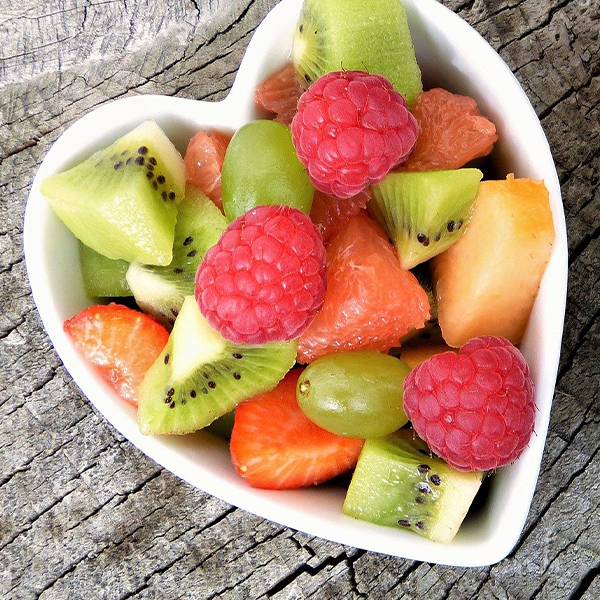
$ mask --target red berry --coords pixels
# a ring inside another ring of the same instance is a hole
[[[504,338],[484,336],[470,341],[461,348],[459,354],[447,352],[433,356],[414,369],[405,380],[404,403],[405,411],[417,433],[425,440],[433,451],[459,470],[492,470],[512,462],[518,458],[527,444],[533,431],[535,414],[534,385],[530,377],[528,365],[519,350]]]
[[[326,74],[320,78],[300,97],[297,113],[291,124],[293,139],[299,159],[307,168],[310,178],[316,188],[330,195],[345,198],[355,195],[369,185],[378,183],[394,167],[405,161],[415,145],[418,133],[417,123],[406,107],[405,99],[393,89],[392,85],[385,77],[358,71],[340,71]]]
[[[196,274],[195,295],[201,311],[209,323],[227,339],[237,343],[256,344],[295,339],[304,331],[322,305],[326,288],[325,265],[325,251],[320,233],[305,213],[285,205],[275,206],[256,206],[230,223],[215,246],[208,251]]]
[[[136,390],[147,371],[163,350],[168,340],[169,334],[165,328],[146,315],[124,306],[112,303],[108,305],[100,305],[88,307],[64,323],[64,329],[74,343],[80,353],[96,369],[99,374],[117,393],[120,397],[137,405]]]
[[[235,421],[231,437],[230,448],[233,463],[238,473],[254,487],[270,489],[292,489],[321,483],[351,469],[355,466],[363,444],[363,440],[335,435],[321,428],[308,419],[298,406],[296,398],[296,385],[302,369],[295,369],[286,375],[283,381],[272,391],[243,403],[236,408]]]

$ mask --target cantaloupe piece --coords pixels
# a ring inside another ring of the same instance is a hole
[[[399,358],[407,364],[412,369],[416,368],[419,365],[433,356],[450,351],[456,352],[456,350],[442,343],[436,343],[432,344],[427,344],[415,345],[411,344],[401,345]]]
[[[549,260],[555,235],[549,201],[549,194],[543,182],[516,178],[511,174],[503,181],[481,181],[473,215],[465,235],[446,251],[433,259],[432,269],[438,308],[438,317],[443,336],[447,344],[459,348],[471,338],[483,335],[502,336],[517,344],[521,341],[546,266]]]

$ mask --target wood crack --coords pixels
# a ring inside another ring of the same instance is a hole
[[[530,35],[541,29],[548,27],[557,13],[571,3],[574,0],[564,0],[557,2],[550,6],[547,17],[534,27],[524,31],[517,37],[503,44],[500,44],[497,48],[498,52],[510,45],[517,42],[521,41]]]
[[[329,556],[315,565],[310,565],[306,562],[302,564],[272,586],[262,595],[266,598],[272,598],[284,590],[301,576],[306,574],[310,577],[314,577],[328,569],[332,569],[343,563],[349,564],[353,559],[348,555],[348,551],[345,551],[336,556]],[[360,549],[361,557],[365,552]]]
[[[571,593],[566,600],[580,600],[588,590],[595,579],[600,576],[600,562],[593,569],[588,572],[578,585]]]
[[[562,368],[559,371],[557,378],[557,387],[565,375],[569,372],[572,367],[577,354],[586,341],[586,336],[600,317],[600,307],[585,324],[580,328],[574,345],[571,351],[569,352],[564,360]]]
[[[45,585],[43,589],[38,594],[38,599],[40,599],[43,594],[54,587],[62,580],[63,580],[76,570],[80,565],[91,558],[92,553],[83,556],[72,564],[51,581]],[[93,554],[96,556],[103,553],[108,549],[117,547],[123,544],[128,538],[132,536],[138,531],[143,528],[144,524],[143,521],[131,531],[127,537],[116,543],[107,543],[99,553],[96,549]],[[93,516],[99,512],[109,504],[117,496],[115,496],[101,506],[92,516]],[[147,518],[162,508],[162,506],[156,508],[147,514],[146,517]],[[124,502],[118,502],[113,506],[116,507]],[[130,596],[125,596],[119,600],[123,600]],[[157,477],[153,476],[148,481],[148,482]]]
[[[578,87],[569,89],[556,100],[538,113],[539,120],[542,121],[546,119],[554,109],[557,106],[566,100],[572,97],[591,86],[594,80],[600,73],[600,66],[593,72],[591,72],[589,78]]]
[[[548,564],[544,570],[544,572],[539,575],[540,582],[531,595],[529,600],[535,600],[543,589],[548,579],[542,579],[548,572],[552,566],[566,551],[570,550],[572,545],[577,545],[580,538],[586,532],[582,529],[577,535],[574,540],[564,540],[567,542],[564,548],[561,549]],[[595,566],[596,570],[600,564],[600,557]]]
[[[600,449],[596,449],[587,463],[573,472],[567,481],[556,490],[543,508],[538,514],[534,522],[532,523],[523,531],[517,544],[509,555],[509,557],[514,558],[522,547],[527,539],[532,535],[547,513],[553,507],[554,503],[561,494],[568,489],[577,478],[584,473],[588,465],[595,457],[598,453]]]

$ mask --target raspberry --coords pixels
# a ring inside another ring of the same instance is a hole
[[[530,377],[528,365],[519,350],[504,338],[484,336],[471,340],[461,348],[459,354],[447,352],[433,356],[414,369],[405,379],[404,408],[416,432],[427,442],[431,449],[458,470],[492,470],[512,462],[518,458],[527,444],[533,431],[535,412],[533,397],[534,385]]]
[[[256,206],[231,222],[215,246],[208,251],[196,274],[195,296],[201,311],[209,323],[227,339],[236,343],[255,344],[295,339],[304,331],[323,303],[326,288],[325,251],[321,236],[307,215],[290,206]]]
[[[347,198],[357,194],[369,185],[379,183],[392,168],[406,161],[415,144],[418,133],[418,124],[406,107],[405,99],[393,89],[392,85],[385,77],[358,71],[331,72],[318,79],[300,98],[297,112],[291,124],[293,140],[299,159],[307,168],[311,180],[316,188],[327,194],[343,198]]]

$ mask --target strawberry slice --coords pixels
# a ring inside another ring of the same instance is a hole
[[[112,303],[108,305],[100,305],[88,307],[64,323],[63,327],[85,359],[94,366],[102,378],[110,384],[121,398],[137,405],[135,390],[166,344],[169,336],[167,330],[147,315],[118,304]]]
[[[355,467],[364,440],[335,435],[319,427],[307,418],[298,406],[296,398],[296,384],[302,369],[295,369],[287,374],[283,381],[272,391],[237,406],[230,444],[232,460],[237,472],[255,488],[276,489],[292,489],[324,482]]]

